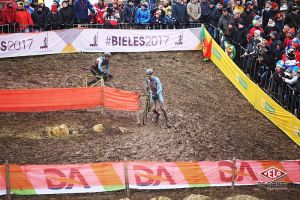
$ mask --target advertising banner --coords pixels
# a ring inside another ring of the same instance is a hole
[[[185,50],[200,50],[201,45],[200,38],[200,31],[199,27],[194,29],[181,29],[159,30],[133,30],[111,29],[70,29],[55,31],[51,31],[35,33],[28,33],[8,34],[0,36],[0,58],[26,56],[41,55],[62,53],[85,52],[103,52],[107,51],[114,52],[139,52],[162,51]]]
[[[6,184],[5,167],[4,165],[0,165],[0,196],[3,195],[7,194],[6,193]]]
[[[23,195],[46,194],[80,193],[103,192],[120,190],[125,189],[124,180],[124,167],[123,163],[97,163],[95,164],[55,165],[26,165],[22,166],[18,165],[10,165],[11,191],[12,194]]]

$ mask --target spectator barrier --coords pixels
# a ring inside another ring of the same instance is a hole
[[[87,87],[85,88],[66,88],[32,89],[0,90],[0,112],[40,112],[62,110],[68,110],[92,108],[92,107],[103,106],[106,108],[117,110],[132,111],[140,111],[139,94],[137,93],[106,87]]]
[[[0,47],[0,58],[10,57],[27,56],[51,54],[81,52],[102,52],[106,51],[115,52],[138,52],[161,51],[188,50],[200,50],[200,28],[195,28],[193,29],[185,29],[153,30],[122,30],[100,29],[69,29],[57,31],[51,31],[36,33],[31,33],[9,34],[0,36],[1,40]]]
[[[211,56],[210,58],[212,61],[224,74],[235,86],[255,108],[263,114],[278,127],[284,132],[300,147],[300,121],[293,115],[284,109],[269,96],[242,71],[229,57],[222,49],[215,40],[213,40],[206,29],[202,26],[202,31],[204,31],[204,36],[203,40],[212,40]]]
[[[81,193],[102,192],[122,190],[126,188],[133,189],[165,189],[188,188],[202,187],[225,186],[255,185],[264,186],[271,184],[281,187],[287,187],[287,184],[300,184],[300,160],[272,161],[225,160],[223,161],[181,162],[146,162],[142,161],[103,163],[81,164],[55,165],[24,165],[10,164],[6,165],[7,169],[5,174],[5,166],[0,165],[0,195],[6,195],[6,184],[10,185],[10,194],[23,195],[53,194],[74,193]]]

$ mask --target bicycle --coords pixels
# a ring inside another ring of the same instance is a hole
[[[63,83],[63,86],[67,88],[74,87],[84,87],[105,86],[104,81],[104,77],[101,75],[93,75],[90,70],[89,68],[83,68],[81,69],[86,71],[81,75],[77,75],[73,74],[66,77]]]

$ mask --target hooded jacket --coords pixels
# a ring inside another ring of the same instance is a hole
[[[175,18],[176,22],[179,23],[186,23],[187,21],[187,12],[185,4],[177,3],[179,2],[174,2],[172,6],[172,17]]]

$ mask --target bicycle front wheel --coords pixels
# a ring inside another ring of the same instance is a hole
[[[65,79],[63,84],[64,86],[64,87],[68,88],[81,87],[85,87],[84,80],[84,78],[82,76],[78,75],[71,75],[69,76]]]

